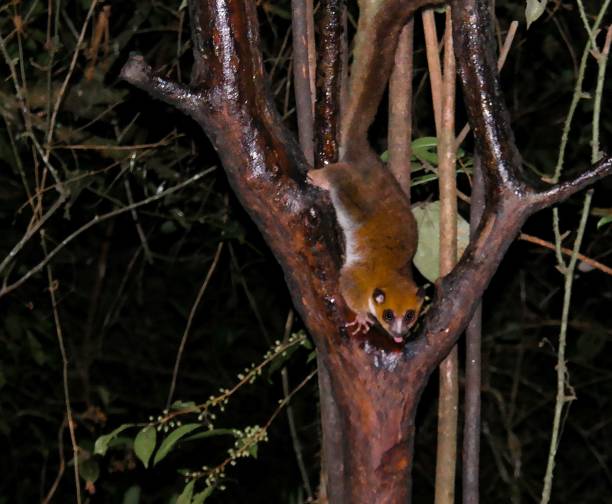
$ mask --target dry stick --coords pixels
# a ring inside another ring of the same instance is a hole
[[[577,253],[578,259],[582,262],[609,275],[612,275],[612,268],[581,253]],[[556,246],[552,243],[535,236],[523,233],[518,236],[520,240],[526,241],[554,251],[556,250]],[[561,247],[561,252],[566,255],[570,256],[573,254],[573,250],[565,247]]]
[[[457,202],[456,179],[455,106],[456,73],[453,47],[451,14],[449,6],[446,11],[446,22],[441,105],[438,136],[440,211],[440,276],[444,277],[454,269],[457,258]],[[435,487],[435,504],[453,504],[455,496],[455,480],[457,449],[457,425],[459,389],[458,384],[458,355],[456,345],[440,365],[440,374],[438,416],[438,426]]]
[[[412,17],[409,22],[405,25],[400,34],[395,56],[395,62],[389,83],[389,132],[388,136],[389,168],[404,192],[410,204],[411,168],[412,109],[413,44],[414,21]]]
[[[65,416],[59,428],[58,437],[58,447],[59,465],[57,474],[55,479],[49,490],[44,498],[42,499],[41,504],[49,504],[51,501],[56,491],[63,476],[65,469],[65,461],[63,439],[63,434],[66,427],[66,419]]]
[[[224,244],[222,240],[217,246],[213,261],[207,272],[204,281],[199,290],[189,314],[186,326],[182,336],[181,340],[175,361],[170,387],[166,404],[166,410],[170,407],[174,395],[180,364],[187,340],[195,315],[196,311],[200,304],[203,296],[206,290],[219,261]]]
[[[462,478],[463,504],[479,504],[479,470],[481,406],[481,347],[482,333],[481,329],[482,313],[482,304],[479,303],[466,329],[465,399]],[[475,155],[470,210],[470,237],[475,240],[477,228],[483,214],[485,202],[484,183],[479,157]]]
[[[133,220],[140,240],[142,245],[145,257],[148,263],[151,264],[153,263],[153,259],[151,250],[150,250],[146,236],[139,219],[138,214],[135,208],[132,208],[131,212],[132,220]],[[124,177],[124,186],[128,200],[129,205],[133,205],[134,201],[128,177]],[[129,164],[133,164],[132,162]]]
[[[67,197],[67,195],[62,193],[48,210],[39,218],[35,220],[33,225],[29,227],[17,244],[12,248],[0,264],[0,272],[2,272],[21,250],[25,245],[38,231],[46,222],[59,208],[63,204]]]
[[[510,25],[503,45],[500,51],[497,63],[497,68],[500,72],[505,63],[515,35],[518,27],[518,21],[513,21]],[[457,137],[456,144],[458,148],[462,144],[470,130],[470,126],[469,123],[466,123]]]
[[[307,16],[308,8],[305,0],[291,0],[293,44],[293,67],[295,98],[297,116],[299,143],[309,165],[314,165],[313,124],[313,103],[311,85],[309,47],[309,41],[307,23]]]
[[[313,498],[313,494],[308,475],[304,462],[302,454],[302,447],[298,436],[293,408],[289,402],[286,411],[293,448],[296,456],[296,460],[309,503]],[[294,312],[292,308],[288,314],[285,326],[283,340],[283,344],[287,344],[290,336],[294,320]],[[281,371],[282,383],[284,398],[287,399],[290,394],[290,387],[287,366],[284,366]]]
[[[306,32],[308,56],[308,62],[310,81],[310,91],[312,110],[313,124],[314,122],[314,117],[316,90],[316,46],[315,39],[314,16],[314,11],[313,0],[305,0],[306,4]]]
[[[74,458],[73,464],[76,492],[77,503],[81,504],[81,493],[79,469],[79,448],[77,443],[73,418],[70,401],[70,394],[68,380],[68,358],[64,342],[55,292],[59,284],[53,280],[51,265],[47,264],[47,274],[48,286],[51,299],[52,308],[58,342],[62,360],[62,366],[63,388],[67,422],[69,431]],[[45,234],[44,230],[41,230],[41,242],[45,257],[48,257]]]
[[[422,19],[425,37],[426,51],[430,80],[436,130],[440,132],[441,122],[442,86],[442,73],[440,61],[439,46],[435,22],[434,9],[430,8],[422,11]]]

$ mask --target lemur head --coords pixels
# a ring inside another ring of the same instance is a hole
[[[396,343],[401,343],[417,321],[425,296],[424,289],[416,287],[413,282],[399,278],[389,285],[374,288],[369,301],[370,311],[382,326],[391,336]]]

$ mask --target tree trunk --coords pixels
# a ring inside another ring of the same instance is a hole
[[[401,347],[376,330],[349,337],[344,324],[353,318],[339,292],[338,283],[341,255],[334,214],[328,196],[305,181],[309,167],[293,135],[283,124],[268,89],[261,56],[255,2],[242,0],[193,0],[189,1],[194,58],[191,87],[177,84],[156,75],[140,56],[132,55],[122,70],[122,78],[191,115],[205,131],[217,151],[234,191],[261,231],[282,268],[294,303],[317,345],[320,374],[324,464],[327,471],[327,496],[332,504],[405,503],[409,501],[416,406],[430,374],[455,344],[507,249],[529,215],[568,196],[612,171],[612,160],[608,158],[574,180],[541,190],[526,183],[498,85],[487,0],[453,1],[453,25],[456,52],[464,87],[465,102],[481,155],[487,205],[475,238],[454,270],[437,284],[435,299],[413,340]],[[356,59],[353,75],[363,75],[362,82],[351,81],[347,108],[342,121],[331,99],[322,109],[335,124],[322,124],[324,145],[317,144],[316,164],[329,153],[347,162],[361,154],[378,162],[365,137],[384,91],[391,67],[398,35],[408,18],[425,2],[420,0],[362,0],[359,39],[363,59]],[[329,82],[339,82],[340,65],[333,63],[325,69],[333,75]],[[334,144],[337,125],[346,124],[339,151]],[[321,39],[329,48],[340,45],[328,41],[324,25]],[[317,124],[321,124],[321,107],[317,106]],[[337,24],[329,27],[331,34],[339,33]]]

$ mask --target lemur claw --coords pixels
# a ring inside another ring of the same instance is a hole
[[[362,331],[366,334],[374,324],[374,321],[369,317],[371,316],[367,313],[363,314],[357,314],[353,322],[347,323],[346,325],[347,329],[348,327],[357,326],[351,333],[352,336]]]

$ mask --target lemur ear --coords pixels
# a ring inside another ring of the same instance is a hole
[[[381,304],[384,303],[385,299],[385,293],[381,289],[377,288],[373,290],[373,299],[377,304]]]
[[[424,299],[426,294],[425,289],[422,285],[417,291],[417,297],[420,299]]]

